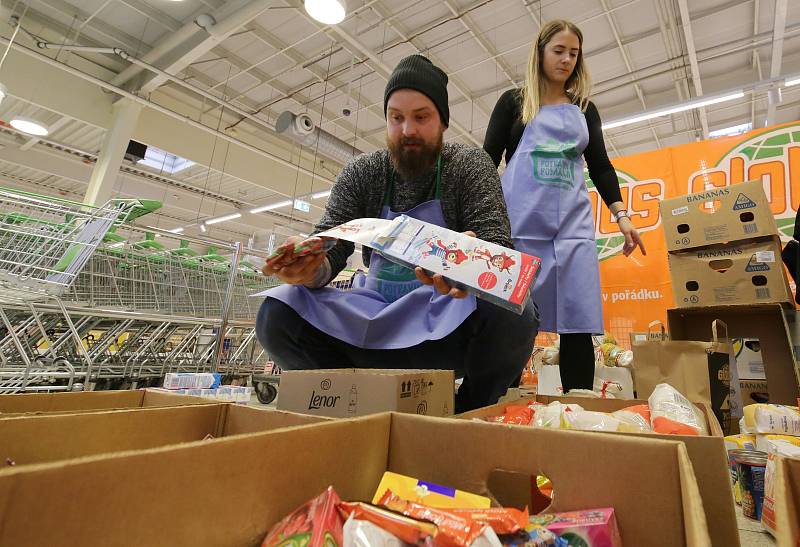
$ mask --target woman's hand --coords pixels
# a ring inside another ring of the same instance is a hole
[[[625,236],[625,242],[623,248],[623,254],[627,257],[633,253],[637,246],[641,249],[642,254],[646,256],[646,251],[640,235],[637,229],[633,225],[632,221],[627,217],[623,217],[618,221],[620,232]]]

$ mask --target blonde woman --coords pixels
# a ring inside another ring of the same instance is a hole
[[[592,181],[613,214],[625,239],[623,251],[627,257],[638,247],[645,253],[644,246],[624,207],[616,174],[605,149],[600,118],[596,107],[589,101],[590,79],[583,57],[583,35],[575,24],[557,19],[544,25],[532,47],[524,89],[506,91],[500,98],[491,116],[483,147],[498,166],[504,152],[507,166],[502,179],[503,192],[507,203],[515,248],[542,258],[542,269],[533,294],[541,314],[540,330],[561,334],[560,353],[561,375],[564,392],[574,389],[593,389],[594,357],[591,334],[603,332],[602,303],[593,214],[583,172],[585,158]]]

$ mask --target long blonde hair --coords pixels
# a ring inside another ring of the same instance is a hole
[[[555,20],[547,23],[542,27],[536,40],[533,44],[530,52],[525,84],[521,91],[523,109],[522,114],[523,122],[527,123],[536,116],[541,106],[541,101],[545,91],[545,83],[542,64],[545,47],[556,34],[562,31],[569,31],[576,35],[579,41],[579,50],[575,68],[565,83],[565,90],[568,96],[584,112],[587,106],[591,87],[591,79],[583,59],[583,34],[575,24],[565,20]]]

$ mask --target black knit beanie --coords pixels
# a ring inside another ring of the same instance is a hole
[[[391,94],[398,89],[413,89],[422,93],[432,100],[438,111],[442,122],[445,127],[449,126],[449,112],[447,87],[448,79],[447,75],[424,56],[415,54],[402,59],[398,64],[388,79],[384,94],[384,115],[386,116],[388,100]]]

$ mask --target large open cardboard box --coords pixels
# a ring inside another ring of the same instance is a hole
[[[739,545],[739,540],[727,456],[721,428],[711,409],[703,404],[696,404],[704,413],[711,436],[704,437],[648,434],[612,433],[610,435],[632,436],[680,441],[684,443],[695,472],[704,507],[713,545],[729,547]],[[521,404],[534,399],[545,404],[555,401],[578,404],[587,410],[606,412],[613,412],[629,406],[648,403],[642,400],[600,399],[537,395],[514,401],[507,401],[456,416],[463,419],[483,419],[487,417],[502,415],[508,405]],[[521,477],[508,475],[503,479],[503,488],[521,504],[531,499],[530,476]],[[602,468],[596,466],[591,452],[585,451],[588,466],[600,472]],[[532,429],[527,426],[498,426],[502,427],[521,427]]]
[[[63,412],[72,413],[86,411],[176,406],[194,404],[207,404],[212,401],[198,397],[178,395],[156,390],[135,390],[105,391],[61,393],[32,393],[0,395],[0,418],[4,418],[14,414],[31,413],[50,413]]]
[[[323,418],[225,403],[135,410],[88,412],[77,414],[32,415],[0,420],[0,461],[12,460],[17,466],[62,460],[106,453],[145,449],[173,444],[202,440],[208,436],[220,437],[264,431],[284,427],[316,423],[326,419]]]
[[[604,507],[614,507],[625,546],[669,545],[710,546],[710,541],[694,474],[683,443],[623,435],[528,429],[412,415],[386,414],[142,451],[0,470],[0,545],[51,546],[120,545],[143,546],[257,546],[273,524],[332,484],[344,500],[371,500],[384,472],[388,470],[471,492],[488,494],[487,479],[495,469],[548,475],[556,491],[551,511]]]
[[[729,338],[759,338],[770,403],[796,405],[800,380],[800,371],[796,365],[794,349],[789,333],[787,314],[794,320],[794,312],[776,304],[744,306],[726,306],[691,309],[669,309],[667,313],[670,334],[673,340],[712,340],[711,326],[714,319],[720,319],[727,324]],[[755,401],[743,400],[744,406]]]
[[[778,547],[795,547],[800,544],[800,459],[780,458],[776,471],[776,529]]]

